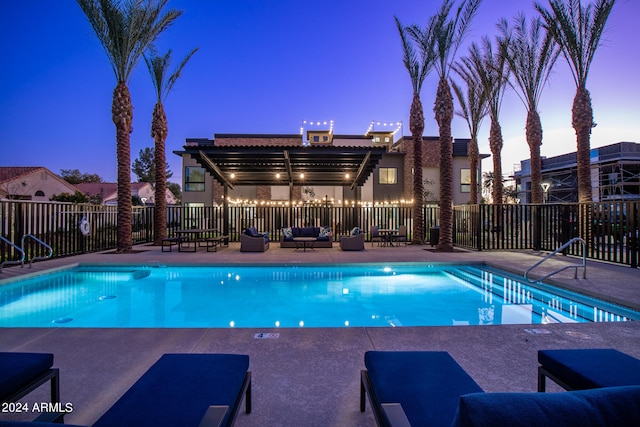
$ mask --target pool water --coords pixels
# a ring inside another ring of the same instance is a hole
[[[539,324],[563,322],[614,322],[640,319],[640,313],[543,284],[532,286],[522,278],[482,265],[456,265],[413,263],[363,264],[288,266],[123,266],[85,265],[6,283],[0,286],[0,327],[157,327],[164,328],[185,327],[250,328],[267,327],[379,327],[508,324]]]

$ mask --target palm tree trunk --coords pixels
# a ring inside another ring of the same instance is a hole
[[[542,144],[542,128],[539,113],[534,110],[529,110],[527,115],[526,126],[526,137],[530,150],[531,185],[531,202],[534,204],[539,204],[543,203],[543,193],[541,185],[542,180],[541,165],[541,159],[540,148]]]
[[[155,197],[154,220],[154,240],[156,245],[162,245],[162,239],[167,236],[166,229],[166,162],[165,145],[168,134],[168,127],[165,112],[162,103],[159,102],[154,106],[151,136],[154,138],[155,168]]]
[[[117,217],[117,252],[129,252],[132,248],[132,205],[131,182],[130,139],[130,134],[133,130],[132,125],[133,108],[131,102],[130,93],[126,83],[121,81],[117,85],[113,92],[112,111],[112,119],[116,127],[117,175],[118,200]]]
[[[577,161],[578,183],[578,202],[583,203],[588,203],[592,201],[592,193],[590,169],[590,136],[593,125],[593,113],[589,91],[583,86],[578,86],[576,94],[573,102],[572,113],[572,124],[577,136]]]
[[[425,232],[424,228],[423,207],[423,166],[422,143],[424,127],[424,116],[422,104],[418,93],[414,93],[410,111],[410,129],[412,134],[413,146],[413,209],[413,229],[412,244],[424,245]]]
[[[470,199],[469,203],[473,205],[478,204],[478,174],[479,154],[479,150],[477,141],[477,137],[472,137],[469,144],[468,149],[468,158],[470,166]]]
[[[452,96],[449,84],[446,78],[441,77],[438,85],[434,109],[435,117],[439,127],[440,152],[440,229],[439,242],[436,248],[440,251],[449,252],[453,251],[453,169],[452,148],[451,125],[454,109]]]
[[[497,119],[492,119],[490,127],[490,148],[492,153],[493,163],[493,179],[492,192],[493,204],[503,204],[503,189],[502,176],[501,155],[501,151],[503,147],[503,141],[500,124]]]

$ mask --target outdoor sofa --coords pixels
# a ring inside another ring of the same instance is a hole
[[[240,236],[240,252],[265,252],[269,247],[269,233],[259,233],[255,227],[248,227]]]
[[[165,354],[153,365],[127,390],[123,396],[94,423],[92,427],[164,427],[233,426],[244,397],[245,402],[245,410],[247,414],[251,412],[251,373],[249,369],[249,356],[233,354]],[[0,421],[0,427],[18,427],[41,426],[60,427],[66,424],[20,422],[16,421]]]
[[[378,426],[498,426],[591,426],[602,425],[635,426],[640,418],[640,385],[602,388],[554,393],[527,392],[511,393],[485,393],[480,387],[447,352],[435,351],[368,351],[364,359],[366,369],[361,371],[360,409],[364,413],[367,394]]]
[[[286,227],[281,229],[280,240],[280,248],[298,248],[299,244],[293,238],[302,237],[314,238],[316,239],[313,246],[315,248],[332,248],[332,242],[331,227]]]

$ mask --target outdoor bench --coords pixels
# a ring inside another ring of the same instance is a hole
[[[217,252],[217,247],[222,245],[227,246],[229,245],[229,235],[219,235],[221,236],[210,237],[203,239],[206,244],[206,248],[207,252]]]
[[[161,251],[164,252],[171,252],[172,250],[172,246],[174,245],[178,245],[185,240],[185,237],[180,236],[182,237],[167,237],[162,239],[162,246]],[[165,248],[169,248],[166,251]]]

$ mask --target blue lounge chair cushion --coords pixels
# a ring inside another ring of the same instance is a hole
[[[165,354],[95,423],[93,427],[151,426],[198,426],[210,405],[227,405],[231,410],[242,387],[249,365],[249,356],[230,354]],[[221,424],[226,425],[230,410]]]
[[[250,227],[245,230],[245,234],[252,237],[261,237],[262,235],[258,233],[257,229],[254,227]]]
[[[370,351],[365,353],[365,365],[378,403],[400,403],[411,425],[449,426],[455,415],[460,395],[483,391],[480,387],[447,352],[402,351],[400,352]]]
[[[637,426],[640,419],[640,386],[628,386],[553,393],[476,393],[460,396],[459,408],[453,424],[454,427],[535,426],[560,426],[571,427],[608,426]]]
[[[0,400],[4,402],[5,398],[19,390],[49,370],[53,365],[54,354],[46,353],[32,353],[0,352]]]
[[[583,389],[631,385],[640,385],[640,360],[614,349],[560,349],[556,350],[539,350],[538,355],[538,361],[545,369],[562,380],[573,389]]]
[[[0,427],[84,427],[82,426],[67,424],[54,423],[44,422],[38,422],[16,421],[0,421]]]

